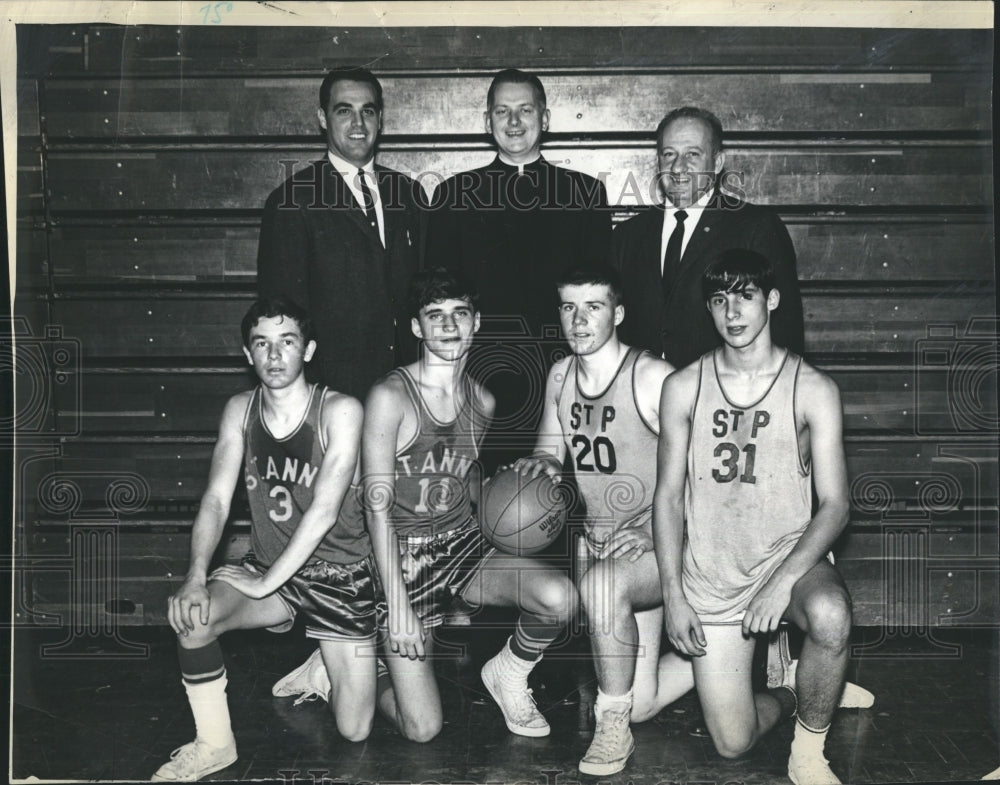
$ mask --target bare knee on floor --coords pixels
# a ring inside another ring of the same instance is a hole
[[[659,709],[653,702],[646,700],[634,700],[629,720],[633,723],[640,723],[645,722],[653,718],[659,713]]]
[[[438,712],[427,712],[426,714],[415,716],[401,716],[399,731],[409,740],[420,743],[429,742],[439,734],[443,726],[443,716]]]
[[[371,731],[373,724],[373,718],[369,717],[366,719],[355,717],[335,717],[338,731],[343,738],[352,742],[360,742],[367,739]]]
[[[745,754],[752,748],[754,741],[752,732],[740,730],[726,730],[717,732],[711,732],[713,743],[719,755],[728,759],[735,759]]]

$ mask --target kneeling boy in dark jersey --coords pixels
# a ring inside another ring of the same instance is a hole
[[[306,383],[303,369],[315,351],[310,320],[301,308],[283,298],[255,302],[243,320],[244,353],[261,382],[257,388],[232,397],[224,408],[208,482],[192,532],[191,561],[184,583],[169,600],[168,619],[178,638],[181,674],[195,720],[196,740],[178,748],[153,777],[153,781],[193,781],[234,763],[237,757],[225,690],[227,681],[218,637],[228,630],[266,628],[283,631],[291,627],[298,610],[305,614],[307,636],[318,640],[331,687],[329,698],[340,734],[351,741],[365,740],[373,722],[376,686],[374,652],[380,591],[358,491],[358,456],[363,417],[361,404],[354,398]],[[208,566],[220,539],[242,469],[252,512],[251,551],[240,566],[224,566],[207,575]]]
[[[373,388],[367,399],[363,441],[363,464],[366,512],[386,597],[386,616],[382,623],[387,641],[386,662],[388,673],[379,676],[379,707],[406,738],[428,742],[440,731],[443,721],[440,696],[431,658],[434,648],[433,630],[455,599],[467,605],[516,607],[521,610],[514,632],[503,649],[482,668],[483,683],[501,708],[508,730],[523,736],[548,736],[549,724],[534,704],[526,679],[545,649],[562,634],[577,608],[578,596],[567,575],[533,558],[502,555],[486,542],[471,511],[476,484],[470,480],[481,442],[494,411],[494,397],[467,374],[468,353],[480,322],[473,291],[449,272],[441,269],[416,275],[411,285],[411,329],[422,342],[421,359],[387,374]],[[324,673],[308,662],[274,686],[274,694],[325,693]]]

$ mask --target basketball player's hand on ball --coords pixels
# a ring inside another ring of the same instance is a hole
[[[678,651],[689,656],[703,656],[705,652],[706,641],[700,621],[696,613],[684,597],[679,597],[671,600],[664,606],[664,619],[666,632],[671,645]]]
[[[390,650],[402,656],[412,660],[418,659],[423,660],[425,656],[423,624],[407,602],[406,608],[399,608],[394,612],[390,611],[388,621],[388,643]]]
[[[179,635],[186,636],[196,627],[193,615],[194,607],[198,608],[198,619],[202,625],[206,625],[209,620],[210,595],[207,590],[205,579],[188,578],[175,594],[171,595],[168,600],[168,620],[172,628]]]
[[[268,595],[272,592],[264,583],[264,575],[247,569],[241,566],[223,565],[211,573],[209,579],[224,582],[251,599],[260,599]]]
[[[630,562],[635,562],[645,554],[653,552],[653,543],[651,534],[641,528],[620,528],[606,539],[598,555],[602,559],[612,558],[617,559],[627,557]]]
[[[555,484],[561,481],[561,467],[553,455],[534,455],[516,460],[511,467],[525,478],[532,479],[543,473],[547,474]]]
[[[778,629],[783,616],[790,602],[792,586],[777,571],[758,591],[749,604],[743,618],[742,629],[745,636],[750,634],[772,632]]]

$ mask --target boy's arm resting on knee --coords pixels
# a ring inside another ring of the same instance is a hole
[[[350,490],[352,481],[357,477],[363,412],[360,402],[344,394],[328,392],[321,424],[327,446],[314,483],[313,499],[285,548],[264,574],[254,573],[242,568],[229,566],[220,567],[210,577],[227,583],[248,597],[258,599],[268,596],[285,584],[308,560],[326,535],[336,523],[343,502]]]
[[[662,388],[659,411],[660,434],[657,455],[657,482],[653,503],[653,537],[663,596],[665,628],[670,642],[678,651],[691,656],[703,656],[706,643],[700,621],[684,595],[681,579],[681,569],[684,528],[684,492],[686,479],[688,442],[691,426],[691,414],[696,388],[697,376],[687,373],[690,367],[667,378]]]
[[[240,476],[244,449],[242,423],[250,392],[232,397],[225,406],[220,423],[219,435],[213,451],[207,487],[202,497],[192,530],[189,565],[183,584],[168,600],[168,621],[176,633],[184,635],[194,626],[191,614],[194,607],[199,607],[199,618],[202,624],[207,624],[209,617],[209,596],[206,589],[208,566],[221,538],[224,527],[229,515],[233,493]]]
[[[405,396],[396,393],[388,381],[374,386],[366,401],[366,413],[362,438],[362,461],[365,513],[376,562],[385,594],[388,613],[388,642],[391,650],[411,659],[424,657],[424,637],[422,625],[411,607],[401,568],[398,541],[390,518],[395,496],[395,460],[397,440],[404,416]]]
[[[535,447],[532,455],[516,460],[513,466],[522,476],[533,478],[544,472],[555,482],[560,482],[566,447],[558,417],[558,397],[564,382],[564,376],[571,362],[568,357],[554,364],[549,373],[546,384],[542,417],[539,424]]]
[[[744,620],[744,629],[752,632],[776,629],[790,599],[792,587],[829,552],[849,520],[849,497],[843,440],[842,411],[839,389],[831,378],[803,364],[795,406],[808,429],[813,482],[818,502],[817,510],[799,541],[750,603],[747,614],[756,618]]]

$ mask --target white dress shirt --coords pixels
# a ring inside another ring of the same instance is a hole
[[[365,203],[358,173],[359,167],[344,160],[328,150],[328,159],[332,165],[343,178],[357,203],[363,207]],[[383,247],[385,247],[385,239],[383,209],[379,190],[375,173],[373,160],[371,160],[361,168],[364,172],[364,176],[373,201],[379,236]]]
[[[661,238],[660,260],[661,276],[663,272],[663,265],[668,242],[677,222],[675,216],[678,211],[682,209],[688,214],[684,222],[684,233],[681,248],[681,259],[693,235],[702,214],[712,195],[711,189],[696,202],[686,208],[677,208],[669,200],[665,199],[664,217]]]

